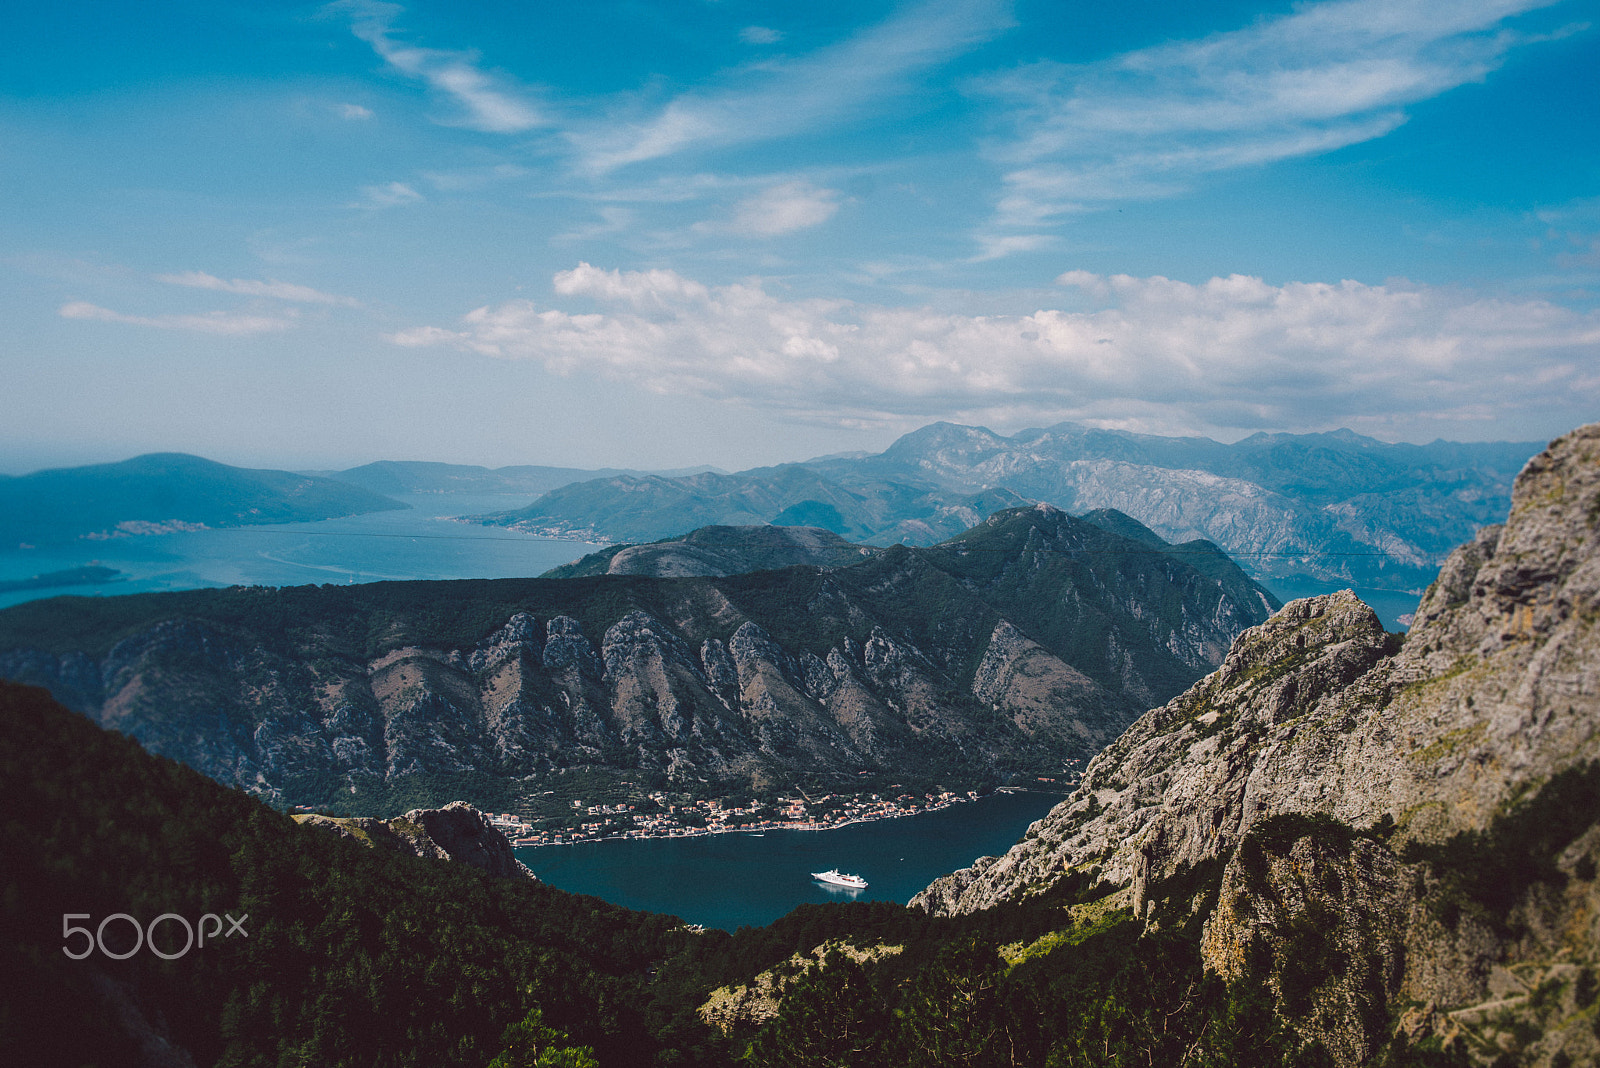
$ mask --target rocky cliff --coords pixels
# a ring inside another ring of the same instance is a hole
[[[673,788],[748,791],[814,783],[826,789],[855,789],[865,775],[967,787],[1018,776],[1053,775],[1115,738],[1140,709],[1178,692],[1219,661],[1234,635],[1265,618],[1276,603],[1209,544],[1169,546],[1141,527],[1118,533],[1042,506],[1000,513],[961,538],[925,551],[894,547],[848,568],[800,567],[720,578],[665,579],[630,576],[227,590],[33,602],[0,612],[0,676],[47,686],[63,703],[217,779],[282,801],[372,810],[371,797],[420,797],[433,805],[488,782],[536,793],[547,778],[575,768]]]
[[[453,861],[477,868],[497,877],[537,879],[535,875],[515,857],[511,843],[483,814],[470,804],[456,801],[437,809],[415,809],[388,820],[365,817],[331,817],[319,814],[296,815],[295,821],[358,841],[365,845],[423,858]]]
[[[1038,892],[1070,873],[1096,872],[1119,901],[1153,924],[1184,915],[1202,922],[1206,967],[1228,978],[1265,977],[1283,1015],[1345,1065],[1365,1064],[1392,1040],[1441,1044],[1479,1062],[1562,1065],[1597,1062],[1596,997],[1600,960],[1600,635],[1600,424],[1573,432],[1530,461],[1517,480],[1506,525],[1486,528],[1450,556],[1402,645],[1348,592],[1296,602],[1236,640],[1219,670],[1138,721],[1091,763],[1078,790],[1007,853],[935,882],[913,902],[934,912],[965,913]]]

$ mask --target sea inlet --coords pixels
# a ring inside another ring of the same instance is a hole
[[[825,831],[777,830],[670,838],[610,840],[515,850],[519,859],[552,887],[597,897],[625,907],[674,915],[689,923],[731,931],[742,925],[764,926],[802,904],[852,900],[905,902],[939,876],[970,865],[978,856],[1002,854],[1022,837],[1030,823],[1044,816],[1062,796],[1033,793],[998,793],[991,796],[910,817],[872,821]],[[811,879],[811,873],[830,869],[860,875],[869,883],[864,891],[826,885]]]

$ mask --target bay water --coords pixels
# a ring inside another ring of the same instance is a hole
[[[580,541],[539,537],[501,528],[452,522],[453,516],[494,512],[527,506],[531,495],[396,495],[411,508],[314,522],[261,525],[79,541],[63,546],[0,550],[0,580],[15,580],[92,565],[116,568],[123,574],[108,584],[0,591],[0,607],[63,594],[94,596],[237,585],[285,586],[389,580],[531,577],[596,550],[597,546]]]
[[[628,839],[515,849],[518,859],[549,885],[630,908],[674,915],[689,923],[732,931],[742,925],[765,926],[801,904],[853,900],[906,902],[938,877],[968,866],[979,856],[1000,855],[1021,839],[1028,827],[1063,799],[1058,794],[999,793],[937,811],[819,831],[767,830],[761,833],[725,833],[684,838]],[[864,891],[820,884],[810,874],[831,869],[861,876],[869,883]]]

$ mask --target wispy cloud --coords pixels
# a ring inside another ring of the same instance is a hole
[[[363,0],[341,0],[324,9],[350,17],[352,32],[367,44],[396,71],[422,81],[458,106],[461,113],[448,123],[486,132],[507,133],[521,132],[546,123],[545,118],[523,90],[504,75],[487,73],[479,67],[480,56],[474,51],[432,49],[406,44],[396,36],[391,24],[405,10],[400,5]]]
[[[86,302],[78,301],[62,305],[57,312],[62,318],[110,322],[156,328],[232,336],[241,336],[285,330],[295,326],[293,318],[216,311],[197,315],[175,315],[141,316],[124,314]]]
[[[1047,309],[1028,315],[958,315],[929,308],[895,308],[835,300],[784,300],[757,283],[709,287],[670,270],[623,272],[583,264],[553,276],[556,296],[581,304],[572,311],[517,300],[472,311],[453,329],[429,326],[390,336],[399,345],[450,345],[495,357],[537,360],[554,372],[596,374],[656,392],[724,398],[838,425],[936,417],[1016,424],[1070,418],[1122,423],[1145,416],[1152,426],[1211,432],[1228,429],[1351,425],[1369,428],[1459,425],[1544,411],[1558,395],[1579,415],[1600,405],[1600,372],[1593,357],[1600,340],[1600,313],[1581,313],[1540,301],[1509,302],[1426,286],[1300,283],[1275,286],[1253,277],[1216,278],[1198,285],[1170,280],[1069,272],[1058,281],[1101,307],[1086,311]]]
[[[1007,0],[923,0],[842,42],[798,59],[761,64],[731,74],[723,90],[683,94],[643,121],[611,120],[601,127],[570,133],[584,170],[597,174],[697,147],[725,145],[783,137],[880,105],[884,97],[907,90],[914,74],[988,40],[1012,24]]]
[[[749,44],[764,45],[777,43],[784,36],[781,32],[767,27],[752,25],[741,29],[739,36],[742,41]]]
[[[371,119],[374,113],[369,109],[363,106],[351,103],[342,103],[336,106],[335,110],[338,115],[346,120],[359,121]]]
[[[1231,32],[1154,47],[1079,67],[1045,62],[990,80],[980,87],[1012,107],[1016,134],[990,151],[1007,169],[993,227],[1000,231],[1037,228],[1066,214],[1122,200],[1164,196],[1184,190],[1204,174],[1322,153],[1383,136],[1406,122],[1406,107],[1485,77],[1501,65],[1510,51],[1537,38],[1504,28],[1507,19],[1558,0],[1326,0]]]
[[[158,275],[157,280],[170,284],[255,297],[265,297],[292,302],[352,306],[357,306],[358,302],[351,298],[322,292],[307,286],[273,280],[224,279],[199,271],[189,271],[176,274]]]
[[[776,185],[738,202],[727,228],[737,234],[753,237],[781,236],[819,225],[832,218],[839,208],[839,194],[837,190],[817,187],[801,179]]]
[[[403,206],[420,202],[426,198],[407,184],[395,181],[386,184],[363,186],[361,191],[365,199],[352,206],[371,208],[386,208]]]

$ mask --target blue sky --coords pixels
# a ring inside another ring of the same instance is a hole
[[[1232,440],[1258,430],[1353,429],[1389,440],[1545,439],[1600,414],[1600,5],[1582,0],[1329,0],[1299,4],[945,0],[903,3],[605,2],[345,3],[12,4],[0,48],[0,372],[11,404],[0,430],[0,471],[113,459],[159,448],[272,467],[346,466],[382,458],[509,464],[743,467],[850,449],[872,449],[937,418],[1008,431],[1063,421]]]

